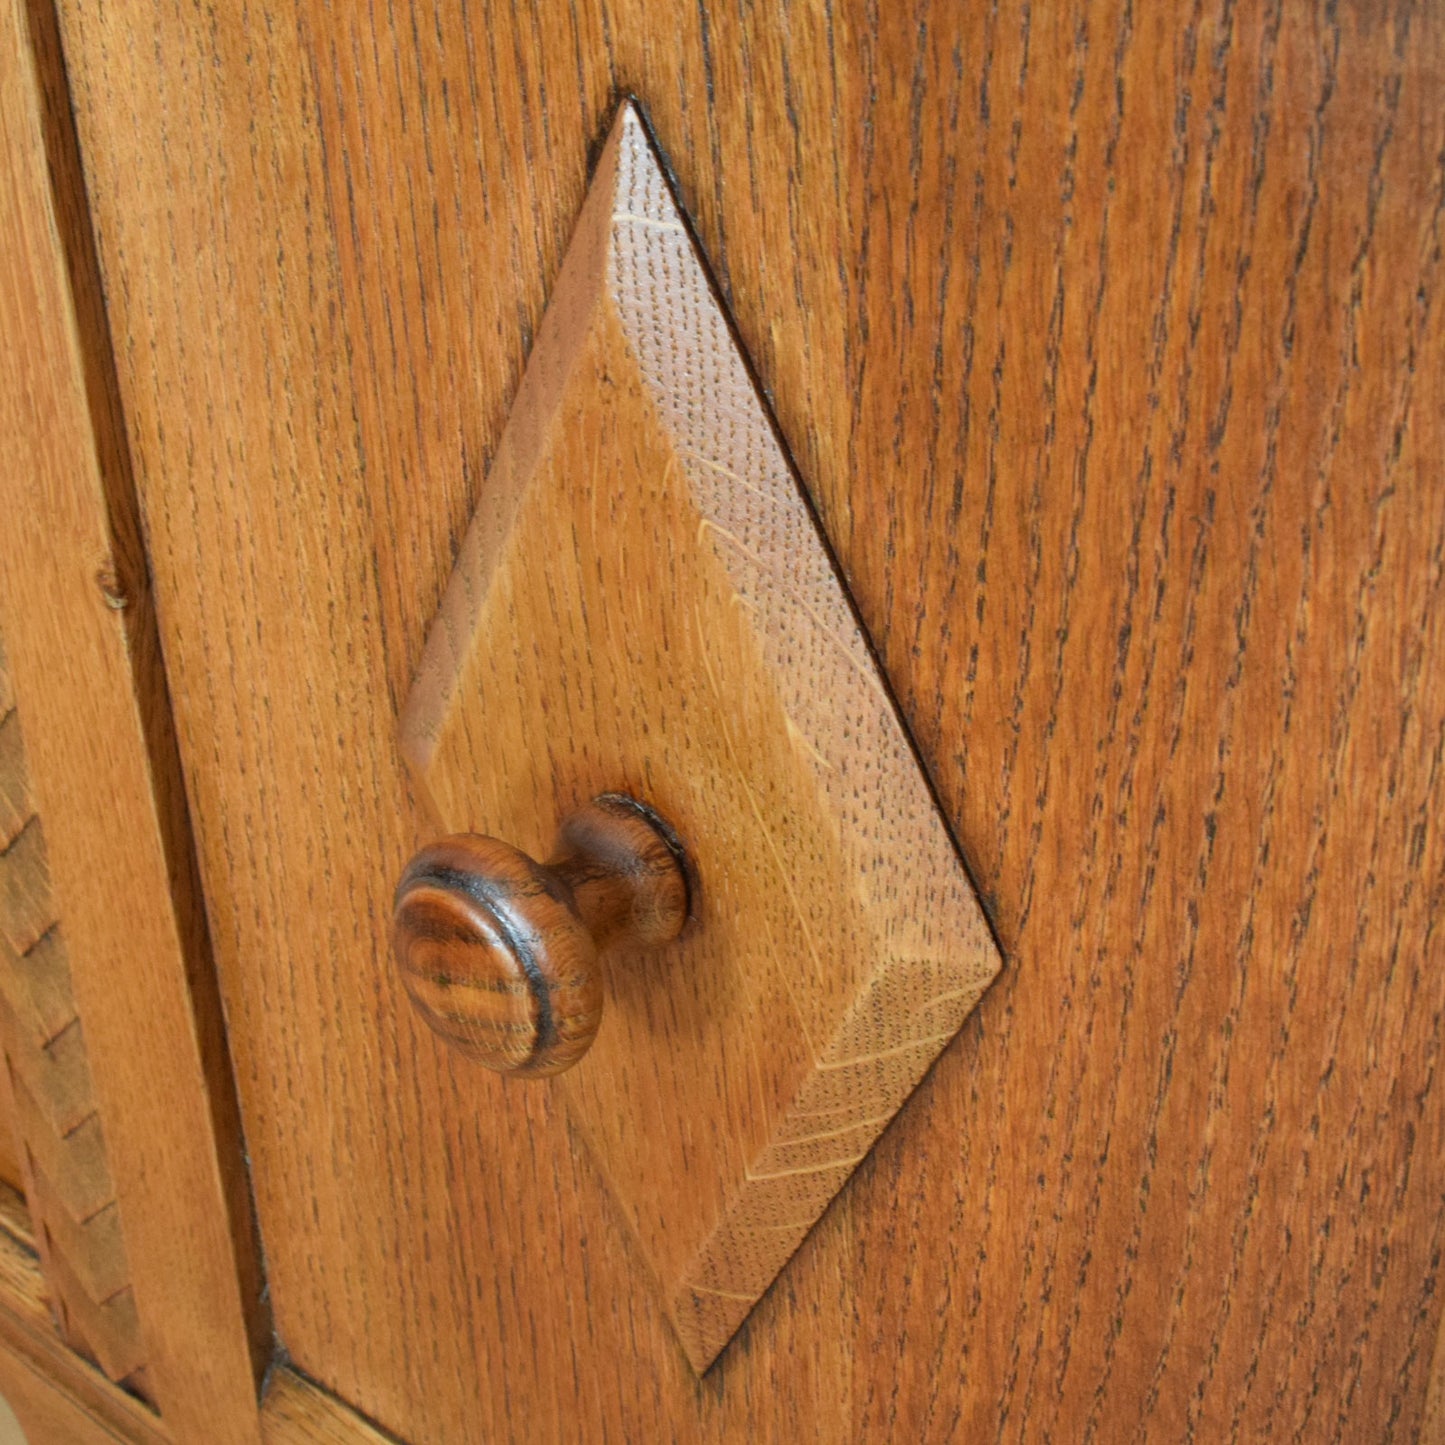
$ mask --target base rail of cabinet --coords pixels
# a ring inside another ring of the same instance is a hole
[[[140,1400],[114,1383],[66,1345],[55,1330],[26,1205],[18,1192],[0,1182],[0,1395],[11,1405],[31,1445],[43,1445],[61,1439],[80,1445],[124,1442],[128,1445],[171,1445],[172,1439],[159,1417]],[[392,1445],[395,1440],[304,1375],[283,1365],[270,1372],[259,1408],[262,1439],[269,1445]]]
[[[0,1184],[0,1393],[9,1401],[33,1445],[63,1438],[87,1445],[92,1441],[123,1441],[143,1445],[162,1445],[170,1440],[158,1417],[140,1400],[112,1382],[64,1343],[55,1327],[25,1205],[17,1192]]]

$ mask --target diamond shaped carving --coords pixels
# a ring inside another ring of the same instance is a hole
[[[596,1044],[575,1068],[551,1081],[508,1086],[555,1089],[595,1156],[650,1267],[688,1357],[700,1372],[715,1358],[974,1005],[1000,965],[992,936],[636,111],[624,104],[602,157],[402,720],[403,749],[438,820],[449,831],[487,832],[543,857],[564,817],[598,792],[625,791],[650,803],[678,829],[701,876],[693,924],[660,955],[608,958],[604,1016]]]

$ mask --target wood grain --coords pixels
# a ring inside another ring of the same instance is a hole
[[[1440,908],[1442,532],[1442,15],[1438,5],[1269,3],[815,6],[558,3],[344,8],[295,0],[258,9],[64,7],[63,28],[252,1163],[279,1334],[302,1369],[406,1439],[643,1439],[1411,1439],[1440,1314],[1445,1185]],[[1011,965],[702,1386],[692,1380],[595,1172],[539,1092],[431,1065],[386,969],[390,885],[423,835],[389,731],[505,422],[618,93],[641,95],[721,289],[1005,942]]]
[[[28,1212],[18,1194],[0,1189],[0,1392],[15,1406],[27,1428],[29,1445],[70,1445],[93,1438],[130,1441],[142,1445],[162,1445],[168,1438],[151,1408],[111,1382],[62,1343],[55,1330]]]
[[[1445,1440],[1445,1327],[1437,1337],[1428,1375],[1428,1381],[1420,1431],[1418,1438],[1420,1445],[1441,1445]]]
[[[19,831],[24,798],[20,794],[13,754],[19,745],[18,727],[12,734],[6,723],[16,707],[3,656],[0,649],[0,850],[7,848]],[[0,1181],[18,1190],[23,1189],[18,1141],[14,1130],[13,1105],[6,1100],[0,1108]]]
[[[23,1188],[21,1172],[19,1146],[15,1135],[13,1117],[7,1115],[0,1118],[0,1181],[15,1188]]]
[[[58,38],[50,10],[10,0],[0,8],[0,209],[8,239],[0,264],[0,429],[6,448],[0,486],[6,545],[0,549],[0,599],[11,677],[25,735],[25,764],[33,818],[8,849],[10,948],[46,976],[6,997],[31,1043],[9,1054],[21,1132],[34,1162],[28,1181],[58,1294],[72,1318],[96,1295],[78,1330],[104,1359],[98,1340],[139,1337],[138,1349],[106,1364],[119,1373],[145,1360],[145,1384],[178,1437],[221,1441],[257,1438],[256,1384],[268,1342],[238,1130],[152,613],[147,601],[137,515]],[[67,975],[85,1038],[48,1032],[61,976]],[[114,1221],[102,1215],[117,1200],[131,1289],[115,1291]],[[62,921],[64,960],[44,942],[56,917]]]
[[[974,1006],[1000,965],[986,922],[683,222],[635,107],[624,103],[615,121],[403,716],[402,749],[442,824],[540,844],[595,792],[613,787],[653,804],[685,840],[701,879],[691,932],[646,964],[633,949],[608,971],[608,1024],[587,1060],[555,1085],[631,1223],[694,1368],[707,1369]]]
[[[393,1438],[380,1431],[310,1381],[288,1369],[280,1368],[269,1379],[261,1414],[262,1436],[265,1445],[389,1445]]]
[[[88,1411],[63,1389],[63,1384],[38,1372],[0,1347],[0,1394],[24,1433],[23,1441],[15,1441],[0,1419],[0,1437],[14,1445],[110,1445],[140,1438],[118,1432]]]
[[[141,1370],[145,1361],[113,1178],[106,1155],[104,1129],[81,1022],[74,998],[64,932],[51,895],[42,821],[32,807],[18,704],[0,719],[0,792],[7,800],[7,817],[0,831],[0,1039],[6,1072],[3,1097],[18,1130],[21,1174],[59,1329],[70,1344],[98,1362],[112,1379],[123,1380]],[[6,669],[0,646],[0,673]]]
[[[0,852],[8,848],[20,831],[29,791],[22,789],[22,779],[14,757],[20,745],[18,727],[11,729],[8,724],[15,709],[15,701],[3,655],[0,648]],[[15,1134],[12,1102],[0,1088],[0,1181],[17,1190],[23,1190],[19,1144]]]

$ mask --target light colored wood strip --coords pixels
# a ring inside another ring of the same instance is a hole
[[[0,1348],[0,1391],[23,1432],[27,1445],[111,1445],[130,1437],[116,1431],[77,1404],[60,1383],[35,1369],[30,1363]],[[0,1427],[0,1438],[9,1444],[11,1437]]]
[[[7,1084],[3,1057],[0,1057],[0,1226],[4,1216],[3,1201],[5,1196],[13,1191],[23,1191],[25,1187],[25,1175],[22,1163],[20,1141],[16,1132],[14,1105]],[[0,967],[0,974],[10,971]]]
[[[256,1389],[267,1337],[235,1109],[209,961],[143,561],[61,57],[49,11],[6,0],[0,12],[0,211],[7,219],[8,243],[0,262],[0,428],[12,442],[12,458],[0,479],[0,512],[7,517],[7,544],[0,559],[0,615],[7,619],[10,678],[21,700],[32,797],[43,818],[55,907],[64,924],[73,984],[107,1132],[151,1384],[164,1416],[178,1437],[219,1442],[257,1440]]]
[[[18,835],[33,811],[30,806],[26,784],[21,731],[13,704],[7,709],[0,705],[0,850],[7,849]]]
[[[393,1445],[394,1437],[385,1434],[321,1388],[289,1369],[282,1368],[275,1371],[269,1381],[262,1408],[262,1437],[266,1445],[346,1445]]]

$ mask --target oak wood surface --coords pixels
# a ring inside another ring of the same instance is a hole
[[[18,701],[0,720],[0,791],[9,801],[7,822],[0,834],[0,1037],[5,1073],[0,1096],[18,1131],[20,1176],[37,1237],[57,1323],[68,1342],[94,1360],[116,1381],[134,1376],[145,1360],[102,1117],[71,981],[68,952],[52,895],[41,821],[31,803]],[[6,668],[0,645],[0,673]]]
[[[0,518],[0,598],[10,678],[22,725],[30,818],[6,852],[5,918],[16,986],[5,993],[15,1025],[7,1050],[43,1250],[64,1315],[116,1374],[145,1363],[144,1386],[179,1437],[220,1441],[257,1439],[256,1385],[269,1345],[235,1110],[146,578],[130,472],[58,37],[48,4],[9,0],[0,9],[0,211],[7,239],[0,257]],[[84,1032],[51,1033],[58,999],[70,989]],[[128,1289],[116,1276],[116,1234],[123,1234]],[[128,1345],[110,1358],[100,1341]]]
[[[622,1208],[694,1368],[707,1369],[959,1027],[1000,967],[988,925],[721,310],[635,106],[623,104],[612,122],[543,323],[401,717],[402,750],[442,824],[539,844],[587,816],[570,810],[603,788],[619,788],[653,804],[686,842],[698,882],[692,929],[664,953],[624,955],[607,973],[608,1021],[588,1059],[554,1086]]]
[[[23,1200],[16,1193],[0,1188],[0,1377],[0,1392],[16,1407],[28,1432],[29,1445],[71,1445],[93,1438],[126,1440],[142,1445],[160,1445],[169,1438],[151,1408],[114,1384],[62,1343],[54,1328],[46,1283],[37,1258],[32,1223]],[[43,1422],[43,1429],[31,1426],[34,1418]]]
[[[18,1359],[0,1346],[0,1394],[23,1432],[23,1439],[14,1439],[0,1420],[0,1440],[6,1445],[114,1445],[136,1438],[114,1429],[91,1413],[64,1389],[64,1385],[35,1370],[28,1362]]]
[[[567,3],[342,8],[299,0],[265,8],[63,8],[64,37],[245,1119],[279,1334],[302,1369],[406,1439],[591,1438],[1410,1439],[1419,1424],[1441,1296],[1445,1111],[1436,1079],[1445,997],[1440,956],[1442,729],[1442,261],[1445,17],[1436,5],[1239,3],[758,7]],[[384,960],[389,886],[423,833],[390,734],[583,199],[588,159],[622,90],[641,95],[727,301],[997,923],[1011,966],[710,1375],[690,1377],[594,1173],[544,1093],[456,1072],[421,1047]]]
[[[19,1149],[15,1134],[13,1117],[7,1114],[0,1121],[0,1181],[16,1188],[22,1188]]]
[[[1419,1437],[1420,1445],[1441,1445],[1445,1440],[1445,1327],[1437,1337],[1428,1376],[1428,1381]]]
[[[310,1381],[289,1369],[279,1368],[269,1379],[261,1410],[262,1438],[266,1445],[389,1445],[393,1438],[380,1431]]]
[[[8,847],[17,835],[23,822],[25,794],[15,763],[15,754],[20,747],[19,730],[7,728],[6,721],[15,710],[15,702],[3,656],[0,651],[0,852]],[[0,1181],[17,1190],[23,1190],[18,1141],[14,1129],[13,1104],[0,1087]]]

